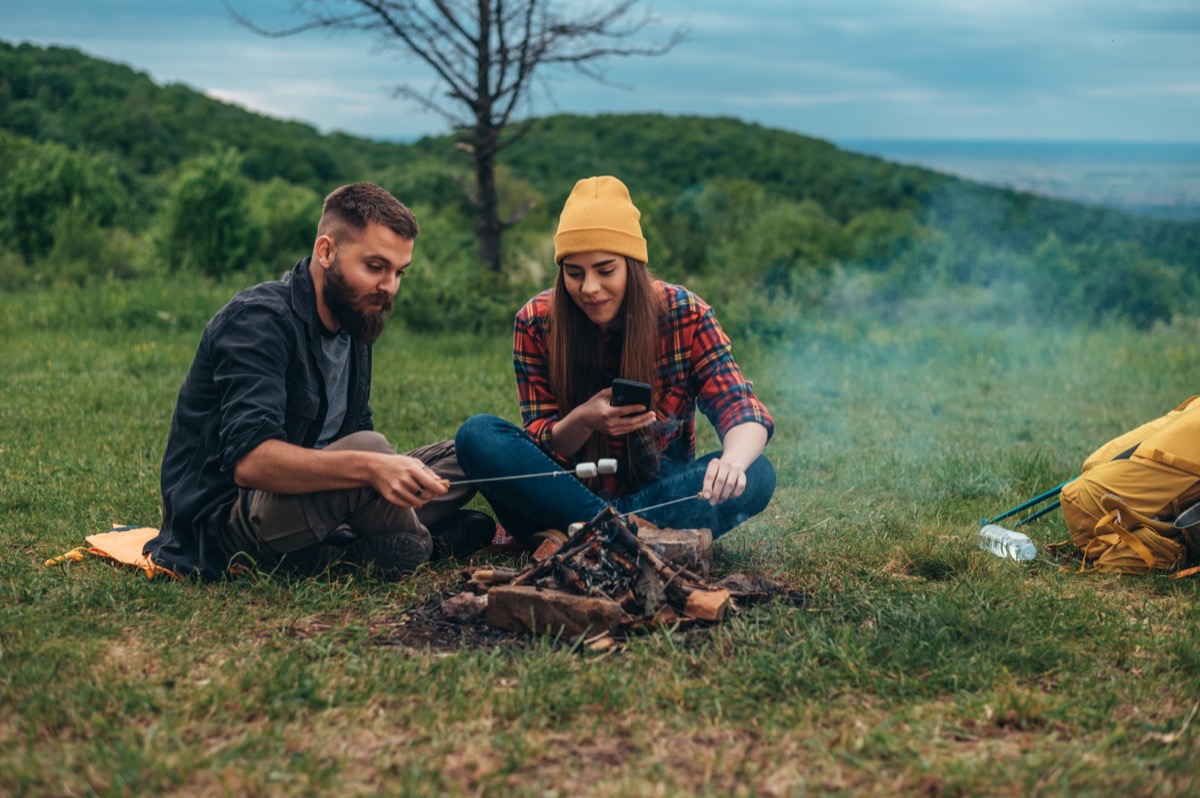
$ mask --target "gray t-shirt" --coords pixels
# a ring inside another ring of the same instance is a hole
[[[332,335],[322,331],[322,355],[319,359],[319,367],[325,383],[328,406],[324,426],[316,444],[316,448],[323,448],[329,444],[340,429],[347,410],[350,363],[349,359],[351,340],[350,336],[344,329]]]

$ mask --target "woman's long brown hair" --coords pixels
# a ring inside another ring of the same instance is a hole
[[[549,342],[549,382],[562,417],[608,385],[600,369],[604,346],[601,328],[590,320],[575,303],[566,289],[564,271],[560,266],[554,287]],[[657,360],[661,331],[662,303],[654,288],[653,277],[643,262],[626,257],[627,279],[624,300],[612,326],[621,339],[619,377],[652,385],[652,409],[658,403]],[[657,475],[659,459],[653,428],[628,436],[629,459],[626,484],[633,489]],[[594,461],[608,454],[606,437],[594,432],[583,447],[581,460]]]

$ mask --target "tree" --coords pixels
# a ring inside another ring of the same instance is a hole
[[[429,95],[403,84],[395,92],[448,119],[457,135],[459,148],[470,154],[473,164],[473,186],[462,185],[477,214],[475,226],[479,260],[498,273],[501,268],[501,240],[504,230],[516,224],[529,210],[528,206],[506,218],[501,218],[496,181],[497,154],[529,131],[529,122],[512,126],[514,114],[528,104],[534,77],[544,67],[567,66],[600,83],[607,82],[601,68],[609,58],[639,55],[654,56],[665,54],[683,39],[684,29],[675,29],[661,45],[640,46],[625,43],[655,22],[649,12],[637,13],[638,0],[615,0],[582,4],[559,0],[294,0],[292,9],[306,20],[293,27],[272,30],[258,26],[234,8],[235,0],[222,0],[231,14],[243,25],[266,37],[284,37],[315,29],[360,31],[376,37],[383,48],[397,50],[426,64],[437,75],[436,87]]]

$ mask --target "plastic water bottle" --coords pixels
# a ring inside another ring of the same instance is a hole
[[[1037,553],[1036,546],[1029,537],[1022,533],[993,524],[989,524],[982,527],[979,532],[979,548],[989,551],[998,556],[1011,559],[1025,561],[1035,559]]]

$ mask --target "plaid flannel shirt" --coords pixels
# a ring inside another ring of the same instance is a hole
[[[730,428],[752,421],[764,425],[770,438],[774,430],[773,418],[754,393],[751,383],[745,380],[732,356],[730,342],[709,305],[682,286],[655,281],[655,286],[665,307],[657,361],[655,411],[657,418],[655,430],[661,455],[678,463],[694,460],[696,444],[695,413],[697,405],[713,425],[722,441]],[[547,345],[552,297],[552,288],[533,297],[517,314],[514,327],[514,366],[523,427],[543,451],[565,465],[574,465],[571,459],[558,456],[551,444],[552,429],[561,417],[557,401],[549,387]],[[608,452],[622,463],[616,475],[603,476],[604,491],[613,496],[623,495],[627,445],[624,437],[608,437]],[[603,365],[617,377],[615,361]]]

